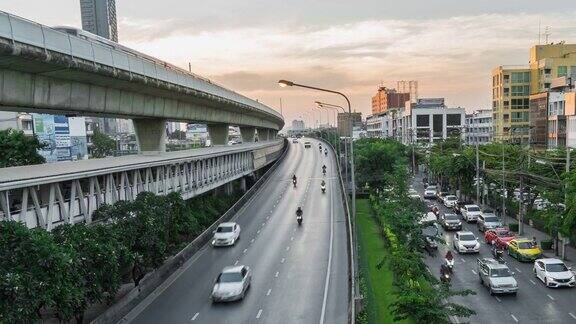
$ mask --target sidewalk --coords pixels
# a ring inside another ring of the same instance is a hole
[[[521,237],[531,238],[535,237],[538,242],[551,239],[551,236],[525,223],[523,229],[524,233]],[[576,248],[566,244],[565,251],[565,262],[567,266],[572,267],[576,266]],[[414,179],[412,183],[414,188],[418,190],[422,187],[422,182],[423,172],[419,172],[418,174],[414,175]],[[555,250],[544,250],[544,257],[555,258],[561,258],[562,250],[562,243],[560,240],[559,252],[559,256],[555,256]],[[514,223],[518,223],[517,219],[507,215],[502,218],[503,223],[507,224]]]

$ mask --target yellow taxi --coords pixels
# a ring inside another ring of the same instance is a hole
[[[538,245],[530,239],[524,238],[517,238],[511,240],[508,245],[508,254],[513,257],[520,261],[533,261],[537,259],[542,255],[542,251]]]

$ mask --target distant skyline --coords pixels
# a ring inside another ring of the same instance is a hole
[[[538,25],[551,27],[550,42],[576,43],[576,7],[573,1],[538,2],[521,0],[492,0],[476,1],[440,0],[423,2],[418,0],[393,1],[295,0],[290,1],[268,0],[243,1],[209,0],[182,1],[116,0],[119,42],[187,69],[189,61],[195,72],[278,109],[281,97],[287,125],[313,107],[315,100],[344,104],[338,97],[303,90],[277,87],[277,79],[290,79],[298,82],[336,89],[350,95],[354,109],[366,115],[370,113],[371,97],[381,82],[386,86],[395,87],[397,80],[418,80],[420,97],[445,97],[448,105],[465,107],[469,111],[491,107],[490,70],[497,65],[528,64],[530,47],[538,42]],[[50,26],[67,25],[81,28],[79,0],[3,0],[0,9]]]

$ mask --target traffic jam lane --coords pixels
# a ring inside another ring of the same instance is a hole
[[[486,287],[481,286],[477,272],[477,258],[492,257],[491,250],[492,246],[484,242],[484,234],[479,232],[475,223],[467,223],[463,221],[463,231],[470,231],[477,237],[481,246],[479,254],[458,254],[453,247],[453,236],[456,231],[446,231],[441,228],[441,234],[446,244],[440,244],[439,250],[435,257],[427,257],[426,262],[435,276],[439,276],[439,270],[444,258],[445,252],[451,249],[455,257],[455,266],[452,286],[456,289],[470,289],[476,292],[477,296],[454,297],[454,301],[464,304],[476,311],[477,315],[467,319],[460,319],[460,321],[483,322],[481,323],[492,322],[553,323],[574,323],[574,317],[576,301],[576,292],[572,289],[551,289],[546,287],[534,275],[532,269],[534,263],[522,263],[506,255],[505,260],[517,281],[519,286],[518,296],[507,295],[497,296],[491,296]],[[429,200],[438,206],[441,213],[452,212],[436,200]]]

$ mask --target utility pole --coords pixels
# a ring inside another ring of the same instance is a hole
[[[504,225],[506,222],[505,215],[506,217],[505,208],[505,197],[506,193],[505,188],[505,173],[504,148],[504,143],[502,143],[502,187],[501,191],[502,199],[502,221]]]
[[[566,147],[566,164],[565,169],[567,176],[568,177],[569,177],[571,158],[570,154],[571,152],[569,147]],[[563,236],[562,241],[562,247],[561,256],[562,260],[565,260],[566,244],[568,243],[564,241],[567,239]],[[564,184],[565,189],[564,198],[564,204],[566,209],[567,207],[568,183],[565,179],[565,186]],[[566,211],[563,211],[564,215]]]
[[[523,235],[524,231],[524,225],[523,221],[524,215],[524,196],[523,191],[524,193],[523,184],[523,170],[521,170],[520,181],[520,191],[519,212],[519,218],[518,216],[519,224],[519,235]]]
[[[479,204],[480,204],[480,181],[479,177],[480,173],[479,162],[479,147],[478,140],[476,140],[476,146],[475,144],[476,154],[476,203]]]

